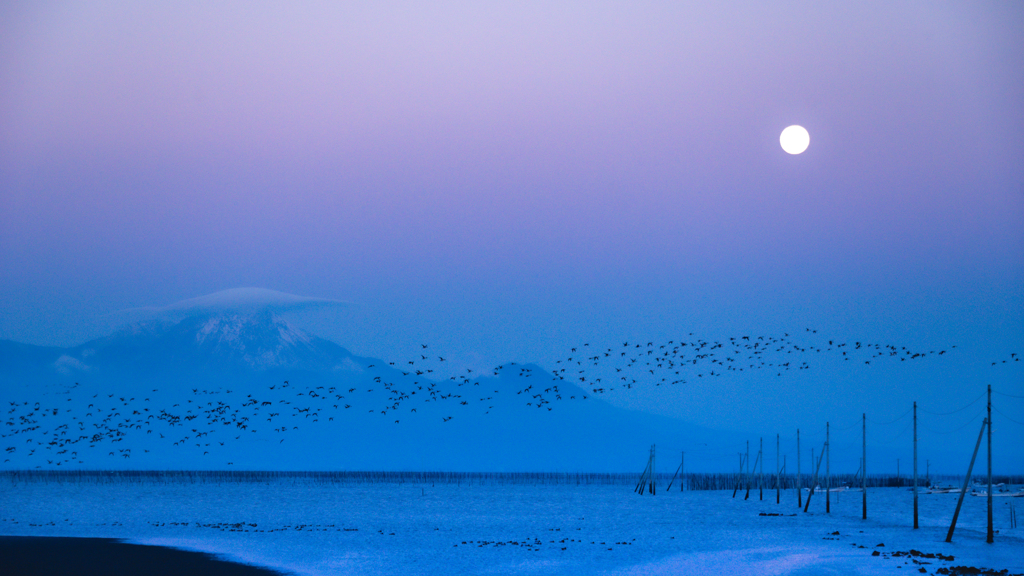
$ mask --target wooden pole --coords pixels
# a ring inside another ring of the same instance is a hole
[[[672,485],[673,485],[675,479],[679,473],[681,468],[681,466],[679,467],[676,468],[678,469],[674,472],[673,476],[668,484],[666,488],[666,491],[670,490]]]
[[[993,517],[992,470],[992,442],[991,438],[992,432],[991,399],[991,385],[988,385],[987,392],[988,392],[987,415],[988,426],[987,449],[988,484],[987,491],[987,534],[986,543],[994,543]]]
[[[649,456],[648,473],[645,486],[641,489],[641,495],[645,491],[650,492],[652,480],[654,472],[653,451],[649,449]]]
[[[759,451],[754,462],[753,469],[756,474],[756,472],[759,464],[761,460],[761,455],[760,451]],[[747,494],[745,498],[745,499],[749,499],[750,482],[749,484],[748,482],[748,487]]]
[[[867,503],[866,480],[866,413],[862,413],[862,519],[867,519]]]
[[[649,451],[648,460],[640,485],[639,494],[642,495],[647,491],[651,464],[650,459],[650,449]]]
[[[651,451],[651,476],[650,493],[654,496],[656,493],[656,489],[655,482],[656,478],[655,471],[655,445],[652,444]]]
[[[781,478],[780,457],[780,434],[777,433],[777,451],[776,462],[777,466],[776,483],[776,488],[777,496],[776,503],[779,504],[781,496],[780,495],[781,491],[780,482]]]
[[[739,488],[742,484],[743,474],[744,458],[742,452],[738,453],[739,457],[739,471],[737,477],[736,485],[734,489],[733,498],[735,498]]]
[[[641,488],[644,484],[645,477],[649,469],[650,461],[648,461],[647,465],[642,473],[634,490],[636,492],[642,494]]]
[[[639,480],[635,489],[635,492],[642,495],[646,486],[646,477],[650,469],[651,464],[650,453],[648,462]]]
[[[973,453],[960,495],[958,501],[946,539],[946,542],[951,542],[954,531],[962,504],[967,491],[976,457],[980,447],[981,441],[984,435],[988,422],[986,418],[982,423],[975,449]]]
[[[913,404],[913,476],[913,529],[919,529],[918,514],[918,489],[917,466],[917,419],[916,400]]]
[[[744,501],[745,500],[749,499],[749,494],[751,485],[750,474],[749,446],[749,439],[746,443],[746,489]]]
[[[830,439],[830,426],[828,422],[826,424],[826,441],[825,445],[826,465],[826,478],[825,482],[826,496],[826,513],[830,513]]]
[[[802,507],[802,482],[801,469],[800,446],[800,432],[797,428],[797,475],[796,488],[798,496],[798,508]]]
[[[759,450],[760,471],[758,479],[759,491],[759,500],[763,501],[763,487],[764,481],[763,468],[764,464],[763,445],[763,437],[760,437]]]
[[[646,491],[653,493],[654,454],[653,444],[652,446],[649,455],[648,463],[637,485],[636,492],[641,495]]]
[[[824,454],[824,446],[823,450],[819,456],[813,477],[807,500],[804,507],[804,512],[808,511],[811,500],[817,486],[818,474]],[[814,461],[814,450],[812,447],[812,464]]]

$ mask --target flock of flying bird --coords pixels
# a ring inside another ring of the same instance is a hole
[[[731,373],[762,371],[774,372],[779,377],[790,370],[809,370],[811,357],[831,355],[840,361],[868,365],[882,361],[910,361],[947,354],[949,350],[915,351],[904,346],[861,342],[842,342],[831,339],[816,343],[801,343],[787,333],[780,336],[741,336],[709,342],[690,333],[687,338],[659,343],[652,342],[636,343],[624,342],[621,347],[594,350],[587,344],[570,350],[574,354],[556,362],[555,376],[589,388],[594,393],[601,393],[621,387],[627,389],[646,384],[661,385],[687,384],[695,379],[719,377]],[[814,336],[818,331],[807,328],[806,333]]]
[[[879,362],[905,362],[946,355],[953,349],[918,351],[890,344],[846,342],[818,337],[808,328],[805,343],[791,336],[743,336],[711,341],[692,336],[665,342],[623,342],[621,346],[596,348],[587,343],[573,348],[548,371],[532,365],[504,364],[484,374],[468,369],[458,375],[439,377],[446,358],[432,354],[426,344],[416,358],[384,364],[365,364],[359,374],[339,378],[335,385],[303,385],[287,381],[243,390],[194,388],[119,394],[77,384],[44,400],[8,400],[0,434],[6,464],[33,465],[37,468],[86,463],[97,455],[127,460],[153,451],[188,450],[202,457],[212,454],[228,459],[237,442],[259,438],[280,443],[300,428],[321,426],[355,412],[378,415],[399,425],[404,418],[436,417],[444,424],[473,403],[484,416],[499,407],[516,407],[552,411],[555,402],[584,401],[591,395],[646,386],[683,385],[705,378],[718,378],[734,373],[764,371],[776,378],[791,370],[809,370],[812,357],[831,355],[836,360],[866,367]],[[1020,361],[1015,353],[1001,363]]]

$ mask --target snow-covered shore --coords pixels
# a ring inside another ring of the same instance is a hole
[[[338,574],[593,574],[624,575],[693,573],[750,574],[889,574],[965,565],[1024,574],[1024,530],[1009,528],[1009,510],[1019,499],[1000,499],[995,509],[996,543],[985,544],[985,498],[966,498],[953,543],[944,542],[957,494],[921,495],[920,530],[911,530],[912,494],[904,489],[869,489],[869,520],[861,520],[861,493],[832,493],[830,514],[824,513],[824,495],[815,495],[809,514],[797,509],[795,491],[784,491],[778,505],[773,491],[733,499],[731,491],[662,492],[655,496],[638,496],[621,486],[566,486],[562,485],[460,486],[453,484],[322,484],[291,480],[255,483],[213,483],[150,482],[106,484],[29,482],[0,485],[0,535],[111,537],[214,553],[225,558],[311,576]],[[955,559],[927,558],[928,553]]]

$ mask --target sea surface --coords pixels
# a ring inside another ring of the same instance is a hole
[[[962,565],[1024,573],[1024,529],[1009,527],[1011,507],[1024,512],[1024,498],[995,497],[996,543],[985,544],[986,498],[967,495],[952,544],[943,542],[957,501],[957,494],[920,495],[920,530],[912,530],[912,493],[904,488],[868,489],[869,520],[861,520],[861,492],[831,493],[831,512],[826,514],[824,494],[816,493],[807,514],[797,507],[797,492],[785,489],[777,505],[775,490],[732,496],[732,491],[666,491],[640,496],[624,485],[329,483],[286,478],[260,482],[110,481],[9,481],[0,483],[0,535],[79,536],[110,537],[214,553],[225,558],[303,575],[519,574],[528,575],[595,574],[899,574]],[[911,550],[954,556],[954,560],[897,555]]]

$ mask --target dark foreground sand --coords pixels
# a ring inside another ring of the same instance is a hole
[[[280,576],[277,571],[224,561],[207,554],[155,546],[130,544],[115,539],[51,537],[0,537],[0,572],[5,576],[93,576],[193,575],[200,576]]]

